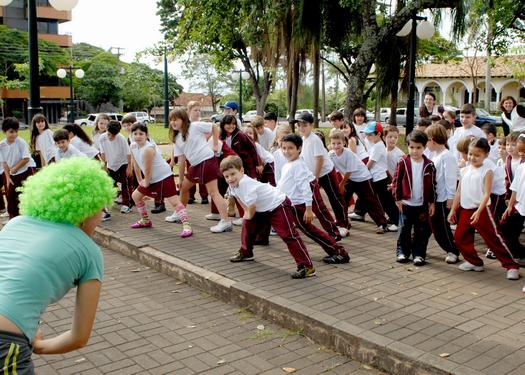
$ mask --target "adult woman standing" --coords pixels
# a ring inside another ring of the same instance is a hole
[[[511,114],[514,108],[517,104],[516,100],[511,96],[507,96],[502,98],[499,104],[499,107],[502,112],[501,114],[502,122],[502,127],[506,137],[509,133],[512,126]]]
[[[428,118],[433,115],[437,115],[441,117],[444,111],[443,106],[435,104],[436,98],[435,94],[431,92],[426,92],[424,98],[424,105],[419,108],[419,114],[420,118]]]

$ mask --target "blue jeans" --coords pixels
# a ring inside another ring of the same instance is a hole
[[[428,206],[410,206],[403,204],[402,208],[403,210],[399,217],[399,231],[396,252],[396,257],[402,254],[408,258],[412,255],[414,257],[419,256],[425,259],[429,238],[431,234],[431,230],[429,222]]]

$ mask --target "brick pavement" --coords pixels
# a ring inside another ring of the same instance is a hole
[[[153,216],[155,228],[147,230],[129,230],[129,224],[136,219],[136,214],[123,216],[114,210],[113,219],[101,226],[135,247],[149,246],[243,285],[245,289],[255,288],[262,298],[285,303],[299,311],[308,311],[312,318],[321,317],[332,327],[348,323],[358,336],[386,351],[379,353],[404,353],[430,367],[437,373],[517,375],[525,375],[525,321],[525,299],[520,291],[524,281],[507,281],[503,270],[496,261],[486,261],[486,271],[482,273],[460,272],[455,265],[448,265],[443,262],[444,253],[431,241],[428,254],[428,266],[419,268],[394,262],[395,234],[376,235],[372,223],[355,223],[350,238],[343,240],[351,255],[350,264],[334,266],[321,264],[323,250],[305,238],[318,273],[316,278],[294,281],[289,276],[295,265],[279,238],[272,238],[270,246],[255,249],[256,263],[231,264],[227,259],[238,249],[240,228],[236,227],[232,233],[212,234],[208,229],[213,223],[203,219],[208,207],[197,204],[189,207],[195,232],[194,238],[178,239],[180,225],[163,222],[164,214]],[[349,350],[351,355],[387,369],[393,362],[382,362],[382,355],[357,352]]]
[[[81,374],[85,375],[112,374],[284,374],[283,368],[295,368],[297,374],[330,374],[379,375],[379,372],[316,344],[296,332],[288,331],[255,316],[248,311],[225,303],[205,293],[141,265],[135,261],[113,252],[104,249],[105,267],[105,279],[93,335],[87,347],[65,355],[34,356],[37,374]],[[43,317],[45,335],[49,337],[69,329],[74,303],[73,291],[57,304],[50,306]]]

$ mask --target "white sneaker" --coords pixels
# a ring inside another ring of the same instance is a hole
[[[220,215],[215,213],[211,213],[206,215],[205,214],[205,219],[208,220],[216,221],[220,221],[221,219]]]
[[[471,271],[480,272],[484,271],[484,267],[482,266],[476,266],[466,261],[457,267],[463,271]]]
[[[229,221],[220,220],[218,224],[210,228],[210,231],[214,233],[228,232],[232,231],[233,228],[232,223],[233,222]]]
[[[340,236],[344,238],[345,237],[349,236],[349,230],[346,228],[342,227],[338,227],[339,232]]]
[[[457,225],[455,224],[451,224],[450,227],[452,231],[455,231],[457,227]]]
[[[270,236],[276,236],[278,235],[276,231],[272,228],[271,227]]]
[[[165,219],[166,222],[177,223],[181,223],[180,217],[178,213],[174,211],[172,215],[166,216]]]
[[[384,234],[386,229],[387,228],[381,227],[383,226],[378,226],[376,229],[376,234]]]
[[[508,269],[506,274],[506,278],[509,280],[518,280],[520,277],[519,270],[517,269]]]
[[[415,256],[413,260],[413,264],[416,266],[421,266],[425,264],[426,263],[424,259],[420,256]]]
[[[352,220],[361,221],[365,221],[365,217],[361,215],[359,215],[355,213],[351,213],[348,217]]]
[[[132,212],[132,207],[124,205],[123,205],[120,210],[121,213],[126,214]]]
[[[446,257],[445,260],[446,263],[451,264],[457,263],[458,259],[458,256],[456,254],[448,252]]]
[[[232,219],[232,224],[236,226],[242,226],[243,224],[243,218],[238,218],[233,220]]]
[[[398,226],[394,224],[391,224],[387,225],[387,231],[390,232],[397,232],[398,230]]]

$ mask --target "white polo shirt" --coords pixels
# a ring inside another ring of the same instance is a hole
[[[229,187],[229,194],[234,197],[238,198],[241,202],[248,206],[255,204],[256,206],[256,212],[268,212],[272,211],[276,208],[286,199],[286,195],[276,188],[269,184],[260,182],[245,175],[240,179],[238,187]]]
[[[386,172],[388,168],[387,157],[387,151],[386,147],[382,141],[378,142],[374,144],[371,144],[369,150],[369,160],[374,161],[374,164],[370,170],[374,182],[380,181],[388,177],[387,176]]]
[[[2,156],[3,161],[11,168],[20,162],[22,159],[29,158],[29,163],[27,163],[15,173],[10,175],[18,175],[24,173],[28,169],[31,164],[32,159],[30,154],[28,145],[24,139],[17,137],[12,144],[8,144],[6,138],[0,142],[0,152]]]
[[[131,154],[129,146],[125,137],[121,134],[117,134],[113,140],[110,140],[107,133],[105,133],[100,136],[99,141],[100,152],[104,154],[107,164],[108,169],[113,171],[117,171],[121,166],[128,164],[128,155]]]
[[[405,156],[405,153],[400,149],[396,146],[393,150],[387,151],[387,160],[388,170],[391,176],[393,177],[399,160]]]
[[[99,154],[99,150],[85,142],[77,136],[75,136],[70,140],[70,144],[71,144],[77,148],[78,150],[89,158],[93,158],[97,155]]]
[[[308,137],[303,137],[303,144],[301,152],[301,156],[312,173],[315,175],[316,165],[316,157],[322,156],[324,160],[319,177],[321,177],[331,172],[334,166],[328,155],[328,152],[324,146],[320,138],[314,133],[310,133]]]
[[[265,150],[269,151],[272,146],[275,136],[273,131],[265,127],[264,128],[264,132],[262,135],[258,133],[258,141]]]
[[[71,144],[69,144],[66,152],[62,152],[61,150],[57,148],[56,156],[55,158],[57,162],[63,159],[65,159],[70,158],[75,156],[80,157],[85,157],[86,155],[80,152],[76,147]]]
[[[457,178],[459,170],[457,161],[449,149],[445,149],[439,153],[431,153],[430,158],[436,167],[436,202],[443,202],[449,199],[453,199],[455,195],[457,184]]]
[[[344,147],[342,154],[338,156],[334,150],[332,150],[328,153],[331,159],[334,164],[337,171],[344,175],[347,173],[351,173],[349,180],[356,182],[362,182],[371,179],[372,175],[364,163],[360,160],[358,156],[350,150]]]
[[[287,161],[281,149],[279,148],[274,151],[273,151],[272,155],[274,159],[274,170],[275,180],[278,182],[281,176],[281,172],[283,167],[287,162]]]
[[[181,133],[177,134],[173,147],[174,151],[174,156],[179,156],[184,155],[191,165],[195,166],[210,158],[214,157],[214,152],[209,146],[205,134],[207,133],[211,133],[213,128],[213,124],[204,122],[197,121],[190,124],[186,140],[184,141]]]
[[[280,178],[277,183],[277,188],[287,196],[291,201],[293,205],[306,204],[306,206],[312,206],[312,201],[313,199],[310,184],[314,177],[302,159],[299,159],[286,163],[283,167]]]
[[[55,156],[57,149],[53,137],[53,133],[50,129],[46,129],[36,137],[35,148],[38,152],[39,151],[42,157],[47,164]]]

